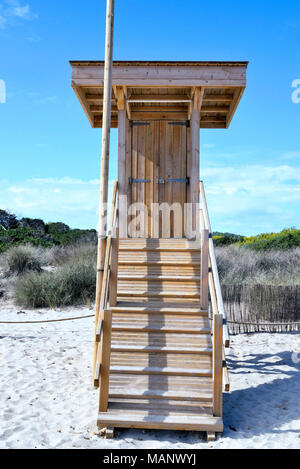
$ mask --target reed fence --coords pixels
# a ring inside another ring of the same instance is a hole
[[[288,332],[300,330],[300,285],[294,286],[251,285],[222,285],[222,291],[224,304],[229,330],[231,334],[258,332]]]

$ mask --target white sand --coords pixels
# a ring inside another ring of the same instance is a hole
[[[202,433],[189,432],[118,430],[115,440],[105,440],[100,437],[96,425],[98,392],[91,387],[91,372],[93,325],[93,319],[84,319],[79,321],[40,325],[0,326],[0,448],[123,448],[187,449],[206,448],[300,448],[300,363],[293,363],[292,352],[300,352],[300,334],[264,334],[233,336],[233,345],[228,362],[231,370],[231,393],[224,396],[224,412],[225,432],[216,442],[207,444]],[[53,319],[92,313],[88,309],[76,308],[54,311],[48,310],[40,312],[25,311],[27,314],[17,314],[18,309],[12,305],[4,302],[0,305],[0,321]]]

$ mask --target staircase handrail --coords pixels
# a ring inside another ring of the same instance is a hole
[[[200,196],[202,204],[202,212],[203,216],[200,216],[201,228],[209,231],[209,236],[209,282],[209,288],[213,312],[213,314],[221,314],[223,317],[223,336],[224,346],[229,349],[230,345],[230,340],[223,300],[221,287],[216,258],[214,245],[213,241],[213,237],[207,204],[206,196],[203,181],[200,181]]]

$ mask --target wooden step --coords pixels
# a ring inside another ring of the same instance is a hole
[[[110,374],[118,373],[137,374],[149,375],[153,374],[160,375],[190,376],[205,376],[212,377],[212,372],[211,368],[199,369],[176,368],[160,367],[154,367],[150,366],[146,367],[140,366],[110,366]]]
[[[173,346],[154,346],[146,345],[148,346],[138,345],[111,345],[111,351],[114,352],[126,353],[129,352],[152,353],[172,353],[177,354],[175,353],[182,354],[212,354],[212,348],[200,348],[194,347],[188,348],[177,346],[179,347]]]
[[[211,338],[210,334],[205,335],[203,334],[190,334],[185,332],[180,335],[171,333],[149,332],[139,333],[127,331],[128,332],[122,332],[114,331],[112,334],[112,345],[116,345],[123,346],[127,345],[158,346],[181,346],[185,348],[195,347],[206,348],[210,348],[211,342]]]
[[[98,425],[100,428],[109,427],[136,428],[174,430],[201,431],[206,431],[223,432],[223,423],[222,418],[214,417],[204,409],[197,407],[191,408],[190,402],[183,401],[181,405],[176,401],[170,401],[171,403],[162,410],[160,401],[142,401],[140,406],[135,403],[127,403],[121,400],[113,401],[109,400],[108,412],[98,414]]]
[[[179,282],[177,281],[186,282],[199,282],[200,284],[200,276],[195,276],[197,275],[192,276],[166,275],[132,275],[120,274],[122,275],[118,275],[118,280],[121,281],[135,281],[139,282],[139,281],[168,282]]]
[[[185,315],[179,317],[175,315],[161,315],[155,314],[151,315],[147,314],[138,314],[134,313],[124,314],[113,313],[113,317],[112,328],[113,332],[137,332],[141,333],[145,332],[157,332],[166,333],[166,332],[178,334],[186,333],[193,334],[210,334],[210,326],[208,318],[199,317],[195,319],[195,318]]]
[[[159,389],[155,390],[145,388],[143,389],[137,389],[130,387],[122,390],[112,390],[108,393],[110,398],[119,399],[157,399],[176,400],[195,401],[201,403],[201,407],[202,406],[210,407],[213,402],[212,393],[199,392],[181,391],[167,391]]]
[[[182,393],[160,391],[142,390],[129,390],[125,393],[121,392],[115,392],[109,393],[109,398],[120,399],[156,399],[177,400],[196,401],[202,404],[200,406],[210,407],[213,401],[211,395],[203,393],[181,392]]]
[[[131,391],[129,392],[155,391],[177,393],[184,393],[185,391],[195,393],[201,392],[212,399],[213,386],[212,385],[212,377],[203,377],[183,376],[175,376],[171,375],[167,376],[155,375],[150,375],[112,374],[110,378],[110,392],[114,393],[117,392],[124,392]]]
[[[118,274],[120,277],[135,276],[147,276],[156,278],[159,277],[183,278],[187,277],[187,278],[191,277],[200,278],[200,264],[192,266],[187,264],[178,269],[178,266],[176,264],[168,265],[159,265],[153,264],[151,265],[124,265],[126,266],[119,265]]]
[[[199,293],[191,291],[191,292],[171,290],[169,291],[156,291],[146,290],[142,291],[138,290],[132,290],[122,289],[118,284],[118,290],[117,295],[123,297],[137,297],[150,298],[154,297],[173,298],[179,297],[184,298],[199,298]]]
[[[145,303],[144,302],[142,306],[138,303],[124,301],[122,302],[118,302],[118,305],[110,308],[110,310],[114,313],[128,314],[128,313],[151,314],[157,314],[158,313],[166,315],[185,315],[187,314],[194,317],[208,317],[208,311],[204,311],[200,309],[198,305],[191,305],[182,303],[180,306],[178,304],[169,302],[164,304],[158,303],[160,304],[150,303],[152,302]]]
[[[146,399],[157,399],[178,400],[195,401],[205,403],[208,407],[213,402],[213,392],[212,379],[208,377],[174,376],[148,375],[113,374],[110,379],[109,394],[111,398]]]
[[[213,416],[213,412],[212,408],[208,408],[204,409],[199,402],[191,400],[188,401],[184,400],[174,400],[158,399],[154,400],[147,398],[141,399],[111,398],[109,401],[109,408],[112,410],[124,409],[125,410],[134,410],[137,412],[141,412],[150,411],[159,415],[186,415],[186,417],[197,415]]]
[[[120,239],[119,244],[120,250],[141,250],[145,249],[154,250],[156,249],[161,250],[200,250],[201,245],[200,240],[196,241],[190,241],[186,239],[155,239]]]
[[[182,279],[178,279],[174,278],[171,281],[155,279],[147,280],[139,279],[138,281],[134,281],[130,279],[126,278],[127,279],[118,279],[118,290],[122,290],[128,288],[135,290],[146,290],[148,289],[162,291],[167,291],[172,289],[176,291],[186,290],[200,292],[200,281],[183,281]]]
[[[131,266],[140,265],[175,265],[200,266],[200,253],[187,251],[187,252],[158,252],[152,251],[148,252],[138,251],[119,251],[119,265],[133,265]]]
[[[192,371],[196,369],[212,369],[212,358],[211,354],[196,354],[188,353],[190,354],[178,353],[165,353],[160,351],[147,353],[128,351],[123,353],[112,351],[111,356],[111,366],[114,367],[120,366],[125,367],[133,367],[137,366],[143,368],[153,367],[156,368],[175,368],[186,369]]]
[[[118,264],[120,266],[152,266],[150,265],[157,266],[175,266],[186,267],[184,266],[193,267],[199,267],[200,261],[195,260],[191,260],[179,259],[171,258],[164,260],[142,259],[133,259],[123,258],[125,259],[120,258]]]
[[[181,252],[200,252],[200,248],[199,245],[187,246],[189,245],[174,245],[176,244],[171,245],[165,244],[166,245],[158,244],[157,246],[153,245],[145,245],[147,244],[141,245],[137,244],[127,245],[121,244],[118,252],[167,252],[165,253],[172,252],[176,253]]]

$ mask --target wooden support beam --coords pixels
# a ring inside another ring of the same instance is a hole
[[[117,87],[117,91],[116,89],[117,95],[117,105],[118,111],[123,110],[124,110],[125,106],[125,98],[124,91],[123,87]]]
[[[191,127],[189,131],[191,133],[189,153],[190,155],[189,159],[190,161],[189,167],[188,174],[190,178],[189,190],[189,196],[188,201],[192,204],[193,208],[192,217],[192,230],[199,234],[199,216],[197,208],[199,201],[199,183],[200,153],[200,109],[195,109],[193,104],[191,115]]]
[[[124,199],[126,199],[127,194],[127,190],[128,178],[126,178],[126,110],[118,111],[118,173],[119,195],[119,229],[121,237],[127,237],[127,206],[121,208],[121,203],[124,203]]]
[[[216,441],[216,432],[207,432],[207,442],[212,442]]]
[[[223,316],[220,314],[214,314],[213,317],[213,415],[216,417],[222,417],[222,390],[223,367],[222,368],[223,360],[222,354],[223,352]]]
[[[108,439],[113,439],[114,437],[114,428],[112,427],[107,427],[105,433],[105,438]]]
[[[225,113],[229,112],[230,108],[230,106],[206,106],[208,105],[204,106],[202,104],[201,113],[205,114],[210,113]]]
[[[226,118],[222,116],[211,116],[207,117],[201,117],[201,124],[204,123],[225,123],[226,125]]]
[[[192,101],[190,97],[187,95],[174,95],[168,94],[164,95],[160,95],[156,94],[158,95],[133,95],[128,99],[129,103],[175,103],[173,102],[180,103],[188,103]]]
[[[73,85],[73,88],[81,105],[82,106],[87,117],[92,127],[94,126],[94,117],[89,108],[89,104],[83,91],[81,88]]]
[[[101,94],[95,94],[87,93],[85,96],[86,100],[89,102],[94,102],[103,103],[104,99],[103,95]],[[112,97],[111,103],[113,104],[115,103],[115,99],[113,98]]]
[[[231,122],[239,103],[243,95],[245,88],[241,88],[236,90],[235,90],[229,112],[228,113],[226,121],[226,128],[228,128]]]
[[[90,111],[93,113],[97,114],[101,114],[101,117],[103,112],[103,107],[100,105],[90,105]],[[111,110],[111,114],[116,114],[118,111],[118,109],[116,108],[112,108]]]
[[[195,90],[193,101],[194,109],[201,111],[202,104],[204,95],[205,89],[204,87],[199,88],[198,86]]]
[[[222,129],[226,128],[226,122],[218,123],[213,123],[215,122],[209,123],[210,122],[204,123],[201,122],[200,127],[202,129]]]
[[[206,94],[203,99],[204,102],[232,102],[234,96],[231,94]]]
[[[132,121],[133,120],[164,120],[183,121],[187,120],[188,114],[187,115],[187,110],[179,112],[143,112],[142,110],[138,112],[136,111],[131,110]]]
[[[152,105],[152,106],[146,105],[148,104],[141,106],[137,106],[131,105],[131,111],[134,112],[147,112],[151,113],[156,112],[187,112],[188,108],[186,104],[184,103],[177,103],[177,105],[171,105],[165,106],[160,104],[157,106]]]

